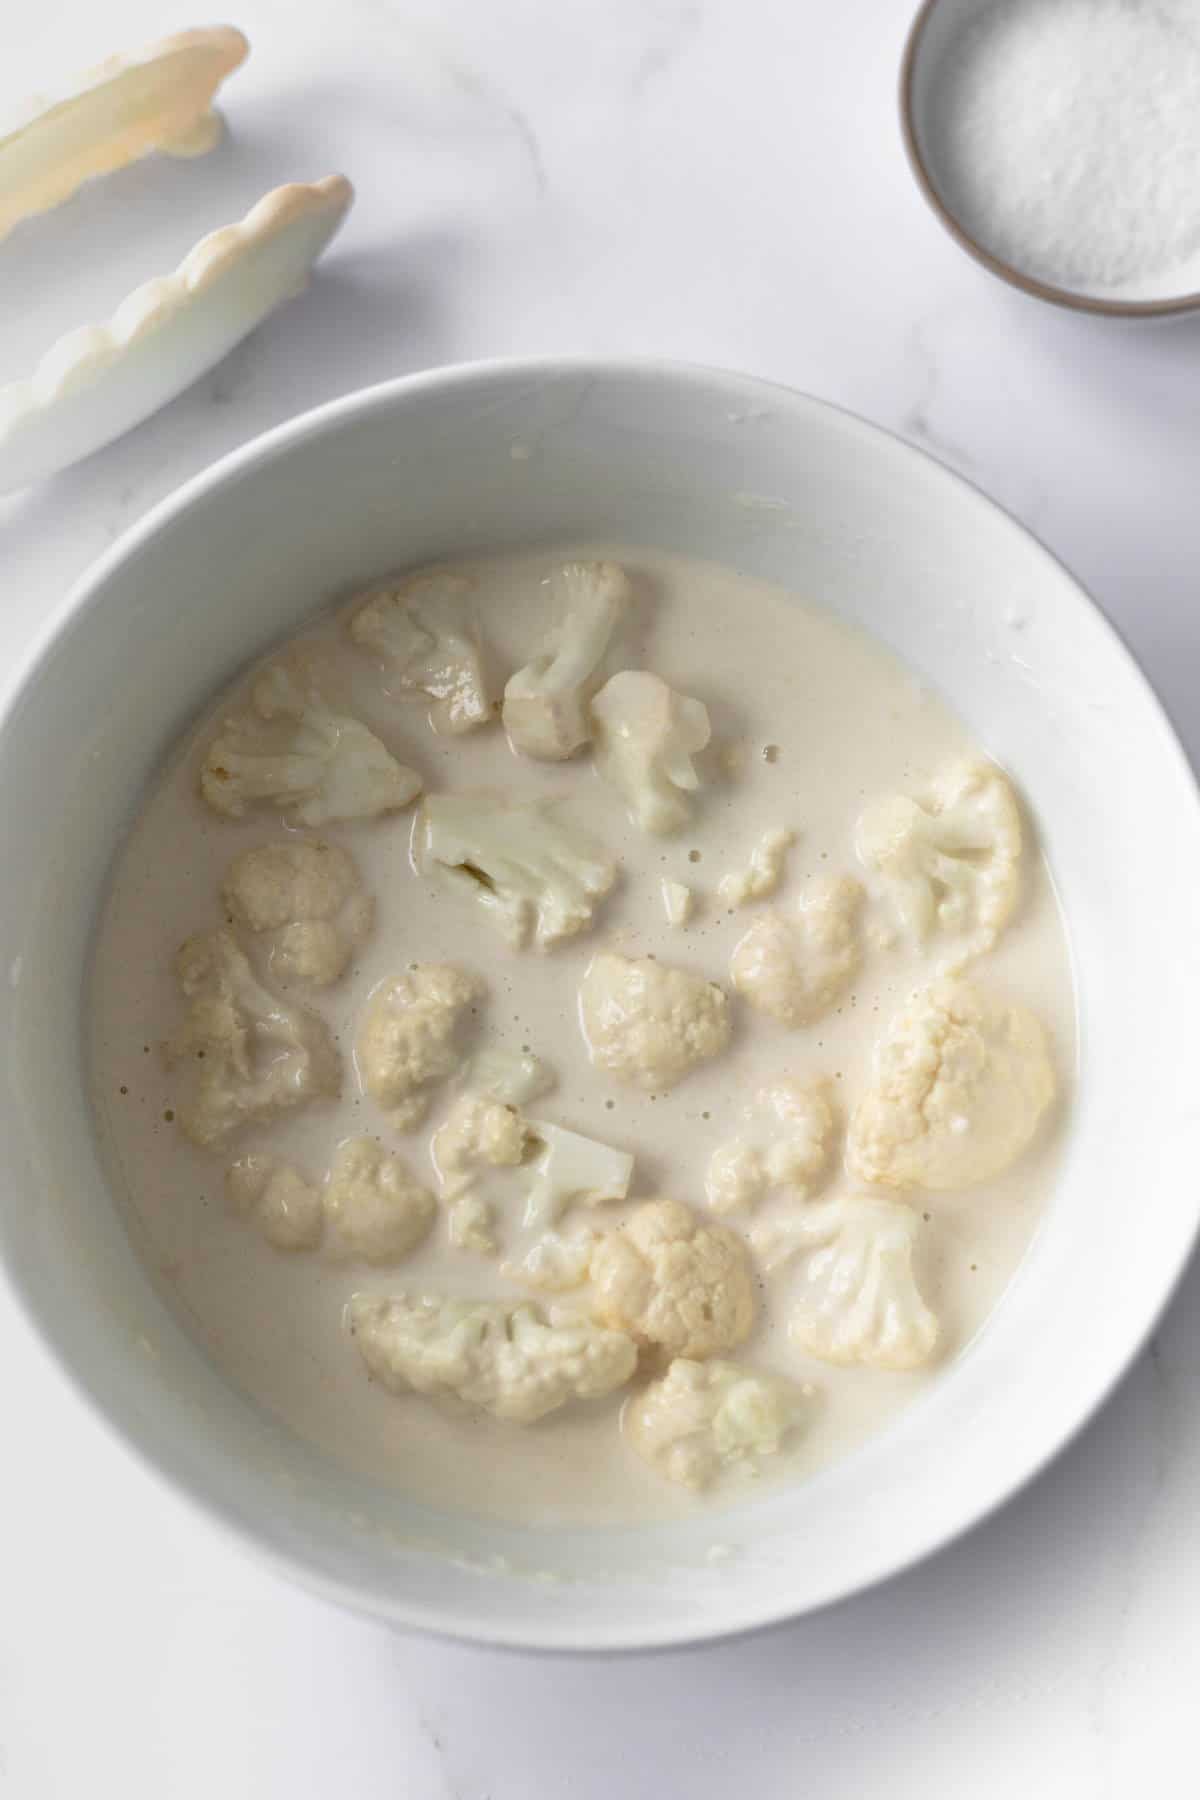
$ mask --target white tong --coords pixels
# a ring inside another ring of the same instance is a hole
[[[106,323],[73,330],[50,347],[30,377],[0,388],[0,493],[52,475],[113,440],[168,402],[221,359],[280,303],[304,288],[310,268],[339,227],[354,198],[351,183],[339,175],[311,184],[290,184],[269,192],[241,221],[206,235],[170,275],[144,283],[125,299]],[[22,220],[59,206],[85,182],[158,151],[177,156],[201,155],[219,142],[222,123],[211,102],[222,81],[244,60],[249,46],[240,31],[222,27],[182,33],[131,55],[109,59],[53,100],[36,104],[0,141],[0,241]],[[0,264],[19,253],[16,244],[0,246]]]

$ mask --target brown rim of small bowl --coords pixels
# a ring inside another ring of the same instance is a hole
[[[947,232],[965,252],[995,276],[1028,295],[1066,309],[1103,316],[1123,318],[1145,318],[1177,315],[1200,309],[1200,290],[1161,300],[1126,301],[1097,298],[1042,282],[992,254],[968,232],[942,200],[920,149],[914,119],[912,86],[926,24],[943,0],[922,0],[908,32],[901,63],[899,87],[900,123],[908,163],[927,204]]]

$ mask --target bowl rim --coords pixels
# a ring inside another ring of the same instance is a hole
[[[1200,290],[1185,291],[1169,297],[1146,301],[1124,301],[1094,296],[1040,280],[992,253],[976,238],[943,199],[920,145],[913,92],[926,29],[933,15],[947,0],[922,0],[907,33],[899,72],[898,95],[901,135],[908,164],[925,201],[946,232],[973,260],[1010,286],[1030,296],[1066,310],[1097,316],[1132,320],[1180,316],[1200,309]]]
[[[1035,1480],[1079,1437],[1126,1376],[1178,1290],[1200,1237],[1199,1199],[1169,1277],[1144,1305],[1138,1329],[1117,1352],[1100,1360],[1086,1402],[1064,1426],[1060,1420],[1030,1457],[949,1531],[935,1527],[924,1541],[879,1557],[851,1586],[806,1605],[783,1597],[774,1605],[729,1606],[724,1619],[654,1632],[619,1626],[602,1631],[509,1622],[479,1613],[473,1624],[449,1623],[434,1605],[396,1598],[375,1606],[364,1586],[328,1576],[298,1554],[280,1549],[257,1527],[169,1467],[90,1387],[55,1341],[7,1257],[0,1255],[0,1287],[12,1298],[43,1350],[99,1423],[153,1478],[200,1517],[302,1587],[357,1614],[450,1641],[525,1652],[584,1656],[676,1650],[747,1637],[829,1610],[917,1567],[991,1518]],[[691,361],[645,356],[594,357],[582,354],[480,359],[445,365],[369,385],[300,413],[226,453],[152,506],[86,568],[45,622],[0,692],[0,749],[21,699],[68,625],[131,555],[192,505],[321,430],[417,393],[485,384],[500,377],[522,383],[566,376],[707,384],[740,402],[763,405],[772,399],[828,416],[892,456],[929,465],[963,500],[1023,535],[1108,635],[1158,730],[1163,755],[1172,762],[1194,804],[1194,826],[1200,826],[1200,783],[1162,701],[1116,626],[1061,560],[1007,509],[928,451],[851,410],[774,380]]]

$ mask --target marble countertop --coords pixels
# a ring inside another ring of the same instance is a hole
[[[1002,289],[953,248],[917,198],[901,156],[893,88],[908,7],[875,0],[505,0],[245,0],[236,13],[255,50],[228,90],[229,141],[200,163],[146,163],[39,222],[5,247],[0,295],[0,381],[22,372],[48,337],[109,304],[276,182],[344,169],[359,187],[359,206],[312,287],[175,404],[117,445],[41,489],[0,502],[0,667],[10,668],[75,576],[149,506],[215,457],[312,404],[391,374],[492,354],[563,351],[665,354],[740,367],[819,393],[895,430],[973,479],[1036,531],[1097,596],[1149,670],[1195,756],[1199,751],[1200,447],[1195,396],[1200,320],[1132,327],[1057,313]],[[164,1492],[95,1424],[16,1318],[0,1316],[6,1411],[0,1575],[0,1794],[42,1800],[93,1790],[156,1799],[536,1800],[748,1795],[1003,1800],[1022,1792],[1068,1800],[1190,1792],[1200,1565],[1200,1272],[1191,1271],[1154,1341],[1100,1417],[1035,1486],[974,1534],[919,1570],[827,1614],[743,1643],[634,1661],[551,1661],[409,1639],[332,1611],[259,1568]],[[158,0],[43,0],[0,25],[0,103],[118,48],[197,21]]]

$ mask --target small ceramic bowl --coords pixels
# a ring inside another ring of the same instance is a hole
[[[948,58],[957,36],[997,0],[923,0],[910,29],[901,64],[899,101],[902,133],[909,162],[924,197],[943,226],[963,250],[994,275],[1028,295],[1067,309],[1115,318],[1161,318],[1200,310],[1200,291],[1182,282],[1178,291],[1168,291],[1171,283],[1157,280],[1141,294],[1118,297],[1051,285],[995,255],[976,237],[955,208],[933,121]]]
[[[240,448],[143,518],[84,577],[0,697],[0,1031],[0,1273],[96,1412],[175,1489],[280,1568],[349,1606],[400,1624],[524,1648],[633,1649],[703,1640],[801,1614],[897,1572],[973,1525],[1040,1469],[1100,1404],[1153,1327],[1193,1245],[1200,1205],[1195,1049],[1200,1003],[1200,805],[1187,761],[1132,658],[1070,576],[1021,528],[967,484],[894,438],[814,399],[733,375],[680,366],[561,359],[444,369],[347,396]],[[881,1434],[818,1476],[666,1523],[607,1529],[523,1527],[420,1506],[324,1458],[232,1389],[160,1297],[133,1249],[96,1149],[82,1047],[89,947],[111,860],[164,753],[223,683],[353,579],[440,557],[599,540],[688,552],[778,583],[875,635],[960,711],[973,736],[1009,768],[1029,802],[1069,924],[1080,1009],[1080,1060],[1060,1178],[1032,1248],[988,1325]]]

